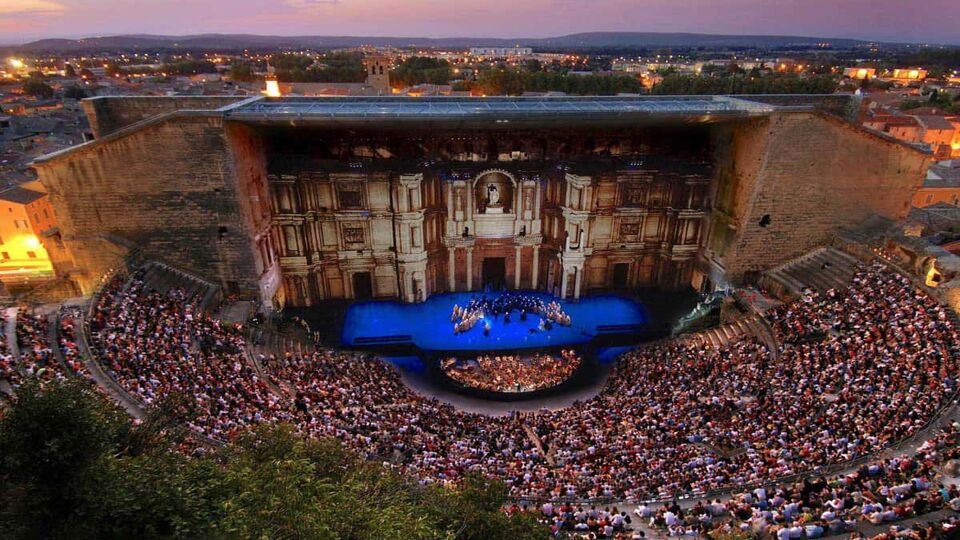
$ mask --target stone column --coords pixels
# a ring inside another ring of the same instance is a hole
[[[473,261],[473,247],[466,247],[466,274],[467,284],[466,291],[473,291],[473,267],[472,269]]]
[[[534,245],[533,248],[532,275],[532,289],[536,290],[538,288],[539,266],[539,252],[540,248],[539,245]]]
[[[455,250],[456,248],[452,246],[448,248],[448,278],[449,292],[454,292],[456,289]]]
[[[576,267],[575,270],[576,274],[575,278],[574,299],[578,301],[580,297],[582,278],[582,270],[580,267]]]
[[[562,267],[561,271],[562,271],[561,285],[560,289],[560,293],[559,297],[562,299],[566,298],[568,283],[568,276],[569,274],[566,267]]]
[[[522,246],[515,246],[515,289],[520,289],[521,283],[521,272],[522,268],[521,261]]]
[[[351,276],[349,272],[345,270],[341,270],[342,278],[344,285],[344,298],[349,299],[353,298],[353,286]],[[398,291],[398,299],[400,296],[400,291]]]
[[[536,185],[534,207],[534,212],[533,219],[537,220],[541,219],[541,207],[541,183],[539,180]]]

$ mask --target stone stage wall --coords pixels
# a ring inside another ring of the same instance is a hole
[[[323,300],[360,298],[362,293],[414,302],[436,293],[482,289],[484,258],[503,258],[506,287],[539,289],[567,299],[609,288],[701,288],[730,279],[739,280],[828,242],[834,233],[876,214],[898,221],[906,215],[912,195],[924,179],[929,154],[868,132],[822,111],[777,111],[763,116],[693,125],[664,119],[665,124],[608,130],[571,125],[563,130],[476,130],[453,137],[424,130],[392,134],[375,129],[358,133],[289,126],[270,128],[227,119],[220,110],[170,112],[182,108],[220,108],[240,97],[186,98],[108,98],[83,101],[99,139],[37,160],[36,171],[50,193],[65,244],[76,264],[68,273],[86,292],[131,249],[195,272],[234,292],[279,306],[307,306]],[[508,174],[511,208],[504,223],[489,224],[477,199],[476,176],[490,170]],[[279,158],[312,151],[324,152],[323,165],[271,170]]]

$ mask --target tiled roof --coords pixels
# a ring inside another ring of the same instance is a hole
[[[13,187],[0,192],[0,200],[21,204],[25,205],[31,203],[44,196],[46,194],[39,192],[30,190],[19,187]]]

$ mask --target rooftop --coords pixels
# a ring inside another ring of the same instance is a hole
[[[45,195],[44,193],[30,190],[17,186],[1,191],[0,192],[0,200],[21,204],[25,205],[31,203]]]
[[[960,160],[948,161],[950,160],[930,164],[923,187],[928,188],[954,188],[960,186]]]
[[[230,119],[256,121],[287,121],[297,119],[354,123],[418,121],[477,121],[499,123],[542,121],[627,121],[645,117],[692,117],[705,121],[715,117],[720,118],[766,115],[776,110],[776,106],[749,100],[722,96],[635,96],[631,97],[501,97],[479,98],[442,97],[428,98],[389,97],[325,98],[300,98],[296,97],[247,100],[221,109]]]

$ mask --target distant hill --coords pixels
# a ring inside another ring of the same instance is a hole
[[[61,52],[106,51],[169,48],[216,50],[295,48],[316,48],[349,47],[364,45],[374,46],[460,48],[474,46],[528,46],[536,48],[563,48],[567,49],[590,48],[711,47],[754,47],[769,48],[799,46],[812,46],[825,41],[840,49],[869,43],[862,40],[788,36],[724,35],[681,33],[617,32],[590,32],[547,38],[470,38],[462,37],[440,38],[401,37],[325,36],[279,36],[236,34],[205,34],[181,36],[147,35],[124,35],[71,39],[44,39],[20,45],[17,49],[24,52]]]

